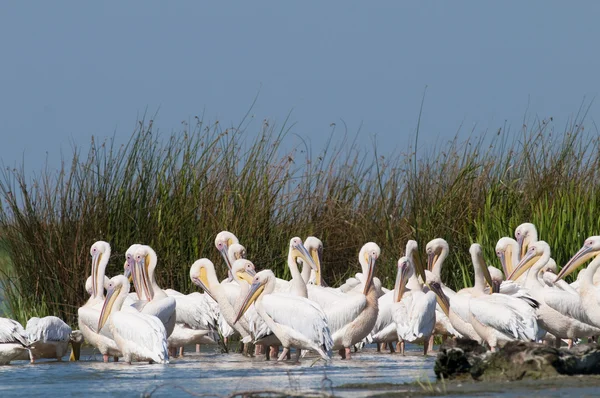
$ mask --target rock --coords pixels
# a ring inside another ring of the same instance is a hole
[[[510,342],[493,354],[473,340],[458,339],[442,346],[436,360],[434,370],[437,378],[471,378],[475,380],[492,381],[511,381],[525,379],[540,379],[564,375],[580,375],[600,374],[600,347],[596,344],[581,344],[570,350],[565,348],[557,349],[546,345],[526,342]]]

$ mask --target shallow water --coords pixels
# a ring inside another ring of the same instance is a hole
[[[373,346],[355,354],[352,361],[343,361],[336,358],[328,365],[314,357],[306,357],[298,364],[278,363],[257,358],[248,358],[236,353],[221,354],[208,347],[208,352],[190,354],[181,359],[173,359],[169,365],[151,365],[140,363],[129,365],[122,363],[103,363],[100,355],[92,355],[91,351],[84,351],[80,362],[41,361],[33,366],[24,361],[14,361],[8,366],[0,366],[0,396],[7,397],[20,395],[33,396],[61,395],[76,396],[87,396],[91,394],[137,396],[145,392],[157,397],[168,396],[191,396],[190,392],[196,394],[210,394],[225,396],[238,392],[272,390],[294,392],[307,391],[339,394],[335,387],[351,383],[371,384],[411,382],[417,380],[434,379],[433,368],[435,356],[423,357],[421,347],[407,345],[407,356],[377,352]],[[344,396],[365,396],[365,391],[351,389],[342,391]]]
[[[552,380],[505,383],[459,382],[436,383],[433,371],[435,356],[422,357],[422,347],[407,345],[407,355],[378,353],[372,345],[353,355],[353,361],[343,361],[336,358],[328,365],[314,357],[307,357],[298,364],[265,361],[261,358],[248,358],[236,353],[218,354],[213,347],[204,346],[201,354],[191,353],[180,359],[173,359],[169,365],[150,365],[143,363],[126,364],[122,362],[104,364],[99,354],[95,355],[91,350],[83,350],[81,362],[59,362],[48,360],[31,365],[26,361],[14,361],[10,366],[0,366],[0,397],[31,396],[149,396],[158,397],[227,396],[249,392],[272,391],[296,395],[317,394],[351,397],[379,396],[424,396],[443,395],[451,397],[474,396],[506,397],[541,396],[548,397],[597,396],[600,378],[596,376],[567,377]]]

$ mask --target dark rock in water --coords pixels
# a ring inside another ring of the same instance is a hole
[[[492,353],[472,340],[458,339],[442,346],[436,360],[434,371],[438,378],[471,378],[477,380],[490,381],[532,379],[537,379],[553,377],[560,375],[600,374],[600,347],[596,344],[581,344],[570,350],[565,348],[559,349],[541,344],[525,342],[510,342],[496,352]]]

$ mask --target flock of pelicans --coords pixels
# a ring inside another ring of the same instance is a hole
[[[78,311],[79,331],[74,331],[57,317],[31,318],[25,329],[16,321],[0,317],[0,365],[18,359],[61,358],[72,343],[71,359],[77,359],[83,339],[102,353],[105,363],[112,356],[116,360],[168,363],[170,356],[183,355],[183,345],[212,344],[238,334],[246,352],[284,360],[290,357],[290,349],[294,347],[296,360],[310,351],[329,361],[332,350],[338,350],[342,359],[350,359],[352,350],[365,343],[377,343],[377,348],[404,351],[404,342],[423,342],[425,356],[431,348],[434,335],[465,337],[487,345],[493,350],[510,340],[541,341],[559,346],[564,341],[571,347],[574,340],[600,336],[600,274],[596,272],[600,264],[600,235],[586,239],[583,246],[558,273],[548,243],[538,240],[534,224],[525,223],[516,228],[515,239],[504,237],[498,241],[495,249],[503,270],[486,266],[480,244],[473,244],[470,249],[475,275],[474,286],[455,292],[443,284],[440,277],[443,264],[449,253],[449,246],[444,239],[434,239],[426,245],[427,267],[420,265],[416,241],[407,242],[405,255],[398,260],[394,290],[385,289],[374,275],[380,248],[373,241],[364,245],[358,254],[362,271],[338,288],[327,287],[321,277],[322,242],[315,237],[291,239],[287,262],[292,280],[278,279],[271,270],[256,271],[253,263],[246,259],[246,250],[232,233],[223,230],[214,240],[228,267],[228,277],[219,283],[213,262],[205,258],[198,260],[190,267],[190,279],[205,292],[185,295],[170,289],[162,290],[156,282],[157,255],[149,246],[136,244],[127,249],[123,274],[109,279],[104,274],[112,250],[107,242],[97,241],[90,249],[92,259],[91,274],[85,285],[91,297]],[[562,279],[592,257],[592,262],[579,274],[576,282],[569,284]],[[130,293],[130,280],[134,283],[135,293]]]

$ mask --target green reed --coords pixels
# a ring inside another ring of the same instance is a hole
[[[255,128],[246,119],[236,127],[224,128],[219,122],[207,123],[198,118],[175,134],[156,133],[152,121],[141,120],[126,145],[117,145],[113,139],[101,142],[92,139],[88,150],[75,149],[56,171],[47,167],[33,175],[25,167],[4,169],[0,174],[0,236],[10,260],[0,267],[0,282],[4,290],[6,313],[23,321],[31,315],[55,314],[74,324],[78,308],[88,298],[83,286],[90,273],[89,247],[96,239],[109,241],[113,249],[106,275],[121,273],[126,249],[133,243],[147,243],[157,251],[159,261],[158,284],[188,293],[196,289],[189,280],[189,267],[198,257],[211,257],[221,278],[225,275],[224,265],[214,246],[214,237],[220,230],[234,231],[258,268],[270,268],[283,277],[290,277],[284,262],[290,237],[316,235],[324,241],[323,275],[330,284],[336,284],[358,271],[357,252],[366,241],[375,241],[383,248],[376,273],[388,288],[394,282],[396,260],[403,254],[407,239],[416,238],[421,246],[434,237],[446,238],[452,250],[443,277],[454,288],[470,284],[472,272],[468,248],[473,241],[483,244],[488,263],[499,266],[494,256],[494,245],[501,236],[512,235],[516,225],[529,220],[538,226],[540,238],[549,241],[558,264],[563,264],[589,235],[600,233],[599,201],[600,143],[597,137],[584,131],[581,115],[560,134],[552,120],[537,122],[517,133],[502,129],[497,134],[451,140],[439,147],[420,142],[418,157],[413,147],[383,152],[377,142],[366,148],[347,135],[339,143],[331,140],[318,152],[304,143],[288,149],[291,127],[286,120],[280,127],[267,120]]]

